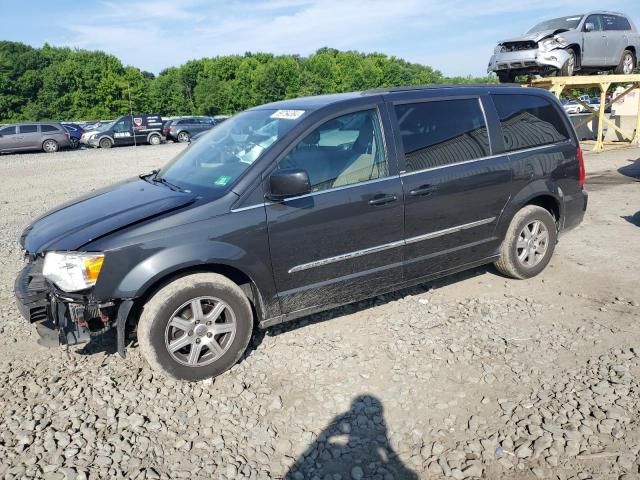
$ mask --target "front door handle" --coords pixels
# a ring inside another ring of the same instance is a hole
[[[392,195],[378,194],[380,195],[376,195],[373,199],[369,200],[369,205],[374,206],[378,206],[387,204],[393,202],[397,200],[397,196],[396,195]]]
[[[432,194],[436,189],[436,187],[431,185],[423,185],[419,187],[410,191],[409,194],[412,196],[426,196]]]

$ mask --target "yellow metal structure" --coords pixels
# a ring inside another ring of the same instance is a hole
[[[561,77],[551,77],[534,79],[529,82],[529,86],[547,89],[553,93],[559,98],[567,87],[578,88],[598,88],[600,92],[600,107],[598,111],[576,97],[565,92],[565,96],[572,98],[586,109],[591,114],[579,123],[576,128],[585,124],[594,117],[598,117],[598,130],[594,150],[603,150],[605,145],[603,127],[605,123],[610,127],[617,131],[632,144],[640,144],[640,99],[638,104],[635,133],[625,132],[605,116],[605,110],[614,103],[620,100],[632,91],[640,88],[640,74],[633,74],[629,75],[604,75]],[[610,86],[624,83],[627,88],[620,94],[607,102],[605,97]]]

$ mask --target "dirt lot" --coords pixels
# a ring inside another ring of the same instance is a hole
[[[88,354],[40,347],[30,326],[20,317],[12,298],[13,281],[23,259],[16,241],[23,227],[37,214],[83,192],[161,165],[183,148],[179,144],[161,146],[0,157],[0,424],[0,477],[9,478],[310,478],[323,479],[482,478],[638,479],[640,442],[640,264],[640,149],[627,149],[587,157],[589,209],[582,227],[562,237],[549,268],[539,277],[529,281],[506,280],[489,267],[309,318],[267,332],[254,340],[247,359],[216,380],[193,385],[169,381],[151,372],[134,346],[125,360],[112,354],[113,344],[97,345]]]

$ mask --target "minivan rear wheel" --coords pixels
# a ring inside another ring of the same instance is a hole
[[[249,300],[237,285],[222,275],[209,273],[201,273],[185,276],[173,281],[162,288],[144,305],[138,326],[138,340],[142,354],[153,368],[167,376],[182,380],[197,381],[219,375],[237,363],[249,344],[253,327],[253,315]]]
[[[546,209],[535,205],[528,205],[518,211],[512,220],[502,244],[500,257],[495,263],[496,268],[504,275],[518,279],[524,279],[536,276],[547,266],[553,254],[557,240],[557,233],[555,219]]]
[[[43,151],[47,153],[54,153],[58,151],[59,147],[58,143],[54,140],[50,139],[43,141],[42,147]]]

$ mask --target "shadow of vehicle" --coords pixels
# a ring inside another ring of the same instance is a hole
[[[623,219],[636,226],[640,227],[640,210],[633,215],[627,216],[622,216]]]
[[[622,167],[618,169],[618,172],[623,175],[640,181],[640,158],[635,160],[629,160],[630,164]]]
[[[310,478],[324,478],[328,476],[338,474],[343,478],[393,478],[397,480],[418,480],[417,474],[405,466],[394,451],[390,444],[381,401],[373,395],[362,395],[353,399],[350,410],[335,417],[298,459],[283,478],[287,480],[294,480]]]

